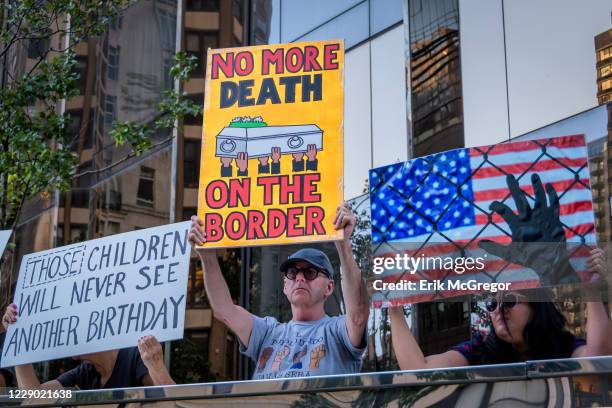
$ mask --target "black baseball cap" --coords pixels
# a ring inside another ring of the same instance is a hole
[[[334,272],[333,268],[329,259],[325,253],[319,250],[312,248],[303,248],[290,255],[286,261],[281,264],[280,269],[282,273],[286,272],[289,267],[296,262],[303,261],[310,263],[314,266],[324,270],[329,278],[332,279]]]

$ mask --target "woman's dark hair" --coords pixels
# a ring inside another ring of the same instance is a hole
[[[532,313],[531,319],[524,328],[523,334],[528,346],[528,358],[534,360],[544,359],[565,358],[570,357],[574,349],[575,336],[565,329],[566,319],[553,302],[529,302]],[[497,337],[491,323],[491,330],[483,344],[480,358],[482,364],[496,364],[518,362],[523,360],[511,345]]]

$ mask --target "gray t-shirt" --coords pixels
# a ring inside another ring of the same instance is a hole
[[[333,317],[326,316],[317,321],[309,322],[301,322],[291,321],[287,323],[279,323],[274,317],[263,317],[253,316],[253,327],[247,349],[241,344],[240,351],[252,359],[257,364],[252,379],[267,379],[301,377],[336,374],[357,373],[361,369],[363,353],[365,348],[365,334],[363,341],[363,348],[354,347],[351,343],[346,325],[346,316]]]

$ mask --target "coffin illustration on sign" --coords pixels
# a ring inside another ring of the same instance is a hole
[[[302,125],[268,126],[258,117],[253,119],[249,118],[235,118],[229,126],[222,129],[216,137],[216,156],[236,158],[239,153],[246,153],[249,159],[270,156],[273,147],[279,147],[281,154],[306,153],[309,145],[315,145],[318,152],[323,150],[323,132],[317,125],[311,124]]]

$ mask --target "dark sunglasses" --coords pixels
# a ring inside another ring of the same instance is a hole
[[[299,272],[302,272],[305,279],[311,281],[317,278],[319,274],[324,274],[327,278],[328,274],[324,270],[318,269],[314,267],[310,267],[300,268],[291,266],[285,272],[284,270],[284,275],[287,279],[291,280],[295,280]]]
[[[501,296],[501,307],[506,311],[514,308],[517,304],[521,302],[521,298],[519,295],[512,293],[508,293]],[[500,303],[496,297],[489,297],[485,302],[485,307],[488,312],[492,313],[497,310],[500,305]]]

